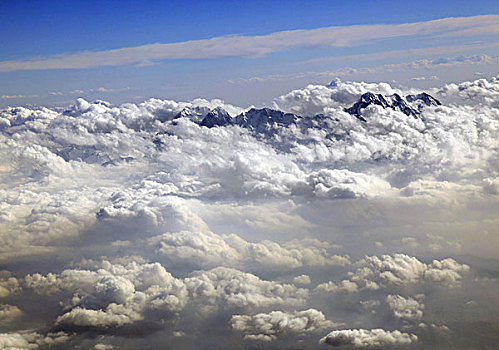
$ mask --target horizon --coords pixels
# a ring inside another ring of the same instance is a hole
[[[33,1],[29,2],[5,1],[0,4],[0,20],[5,29],[0,36],[3,48],[0,57],[0,108],[11,106],[48,106],[65,105],[79,97],[91,100],[100,99],[116,104],[144,101],[149,98],[192,100],[196,98],[221,99],[229,103],[245,106],[269,104],[272,98],[308,84],[324,85],[336,77],[346,81],[387,82],[397,87],[411,86],[424,89],[462,81],[495,76],[499,70],[499,45],[498,38],[499,4],[495,1],[479,1],[470,6],[467,1],[441,2],[421,1],[416,4],[393,1],[362,2],[360,8],[357,2],[310,2],[288,1],[284,7],[277,2],[253,2],[243,5],[237,2],[172,2],[149,1],[139,9],[131,2],[106,1],[62,2]],[[31,23],[23,29],[19,23]]]

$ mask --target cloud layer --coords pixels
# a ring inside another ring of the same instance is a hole
[[[187,102],[151,99],[138,104],[111,105],[103,101],[76,100],[73,105],[60,109],[15,107],[0,112],[0,348],[120,348],[161,348],[165,343],[174,348],[312,348],[329,345],[350,347],[473,348],[480,344],[492,347],[497,289],[496,262],[498,192],[498,78],[453,84],[428,91],[441,105],[414,99],[421,91],[396,89],[385,83],[342,82],[337,80],[327,86],[310,85],[275,99],[271,109],[245,109],[219,101],[199,99]],[[413,113],[373,103],[360,108],[357,116],[346,111],[369,91],[393,102],[399,97]]]

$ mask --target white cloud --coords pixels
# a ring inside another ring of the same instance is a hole
[[[24,314],[23,313],[18,307],[14,305],[4,304],[0,304],[0,323],[4,322],[8,322],[16,319],[22,316]]]
[[[477,44],[453,46],[428,47],[422,48],[413,48],[402,50],[395,50],[363,54],[341,56],[329,57],[325,57],[304,61],[303,64],[318,63],[326,63],[347,62],[357,60],[371,60],[393,58],[413,58],[419,56],[427,57],[437,55],[443,55],[470,50],[476,50],[497,47],[499,44],[495,43]]]
[[[13,99],[26,98],[27,96],[19,94],[20,95],[2,95],[1,98],[4,99]]]
[[[494,77],[489,80],[485,79],[479,79],[474,81],[459,83],[461,84],[448,84],[439,89],[434,89],[437,96],[447,102],[452,103],[471,105],[481,104],[497,108],[498,104],[497,100],[497,96],[499,93],[499,77]]]
[[[230,321],[232,329],[244,333],[246,339],[269,341],[273,340],[279,337],[293,336],[295,334],[317,332],[327,328],[333,327],[334,323],[326,319],[322,312],[314,309],[307,309],[309,310],[297,311],[290,313],[275,311],[268,313],[262,313],[254,315],[233,315]]]
[[[426,264],[413,257],[403,254],[393,254],[395,255],[367,256],[356,263],[357,271],[349,273],[351,280],[359,284],[366,289],[377,289],[382,286],[391,285],[406,285],[418,283],[424,281],[435,282],[450,287],[454,287],[459,285],[464,274],[469,271],[469,265],[461,264],[450,258],[444,259],[439,261],[435,260],[430,264]]]
[[[387,295],[386,300],[395,317],[401,319],[416,320],[420,320],[423,315],[424,304],[417,300],[410,297],[409,298],[405,298],[399,295]]]
[[[337,293],[342,292],[351,293],[356,292],[359,290],[357,284],[354,282],[348,280],[344,280],[339,283],[335,283],[331,281],[317,285],[317,286],[314,290],[315,292],[322,293]]]
[[[181,312],[189,302],[207,311],[225,307],[236,308],[255,308],[282,305],[302,305],[308,297],[308,290],[296,287],[292,285],[262,280],[256,276],[233,269],[221,267],[206,271],[198,271],[183,279],[175,278],[158,263],[150,264],[131,263],[125,266],[104,261],[96,271],[79,269],[65,270],[60,274],[49,274],[45,276],[38,274],[25,276],[24,282],[26,287],[41,295],[58,295],[67,297],[64,309],[69,311],[57,317],[57,324],[85,327],[117,327],[143,320],[147,313],[155,312],[165,318],[173,312]]]
[[[85,309],[77,307],[68,312],[58,317],[56,321],[56,325],[70,325],[80,327],[116,327],[131,323],[139,319],[135,319],[128,314],[114,313],[113,310],[99,310]]]
[[[109,344],[96,344],[94,347],[95,350],[107,350],[114,349],[114,346]]]
[[[248,78],[241,78],[237,80],[231,80],[227,83],[235,84],[258,83],[269,81],[280,81],[293,79],[312,78],[317,78],[330,79],[339,77],[380,73],[401,72],[408,71],[413,72],[417,70],[426,70],[434,68],[451,67],[459,67],[472,65],[487,64],[493,65],[498,63],[498,56],[491,56],[484,54],[474,54],[472,55],[464,55],[436,58],[434,59],[426,58],[400,63],[388,63],[376,66],[347,66],[333,70],[319,71],[311,71],[288,74],[272,74],[264,76],[256,76]],[[438,76],[432,75],[427,80],[438,80]],[[417,77],[412,81],[425,80],[428,78],[422,77]],[[350,61],[351,57],[345,55],[345,61]],[[384,58],[382,53],[378,55]]]
[[[383,329],[374,329],[370,330],[362,329],[347,329],[343,330],[333,331],[323,338],[322,337],[321,342],[335,347],[346,346],[352,346],[358,348],[374,348],[397,345],[408,345],[417,341],[418,337],[412,334],[403,333],[397,330],[393,331],[387,331]]]
[[[40,347],[52,346],[53,345],[62,344],[68,341],[70,338],[68,335],[62,332],[56,333],[49,333],[45,336],[44,336],[35,332],[24,331],[24,332],[0,333],[0,349],[37,349]]]
[[[0,111],[0,260],[7,271],[0,271],[0,320],[11,331],[2,340],[42,347],[48,329],[69,329],[76,334],[70,345],[88,348],[98,344],[120,345],[120,334],[131,329],[136,337],[127,338],[133,348],[151,340],[176,344],[220,344],[220,338],[231,339],[230,317],[240,315],[241,338],[272,340],[278,348],[298,339],[307,345],[314,339],[313,322],[330,318],[360,328],[349,343],[369,344],[392,339],[395,345],[415,338],[388,331],[368,331],[372,327],[399,324],[407,329],[421,320],[427,327],[413,328],[424,344],[436,342],[440,330],[430,324],[448,324],[456,335],[463,329],[454,322],[462,304],[475,299],[473,318],[492,319],[488,308],[497,280],[487,280],[485,288],[470,288],[469,280],[483,281],[491,274],[489,257],[494,257],[497,193],[497,145],[499,117],[495,104],[497,78],[446,86],[432,92],[444,105],[422,107],[418,118],[378,106],[369,106],[362,110],[364,122],[345,112],[364,92],[405,95],[421,91],[396,89],[385,83],[357,83],[336,81],[330,86],[309,86],[275,99],[275,107],[298,114],[297,123],[286,127],[260,116],[259,132],[233,125],[208,128],[197,124],[215,107],[225,108],[232,118],[245,110],[216,100],[180,102],[152,99],[139,104],[110,105],[78,99],[69,109],[15,107]],[[83,335],[88,330],[99,335],[92,341]],[[300,313],[312,307],[317,319]],[[445,311],[436,315],[436,304]],[[476,335],[467,339],[477,345]],[[25,338],[36,330],[38,337]],[[26,324],[34,331],[21,331]],[[424,302],[416,293],[425,292]],[[455,336],[448,344],[461,341]]]
[[[304,274],[302,275],[300,275],[293,278],[292,282],[295,284],[302,285],[306,285],[311,283],[311,280],[309,276]]]
[[[306,266],[310,267],[325,266],[344,266],[350,264],[350,257],[332,254],[328,251],[332,247],[326,242],[303,240],[294,240],[281,245],[267,240],[255,243],[249,242],[234,234],[220,236],[211,232],[204,233],[200,232],[182,231],[181,232],[167,233],[151,238],[149,242],[159,254],[163,255],[174,262],[182,261],[201,264],[203,266],[233,266],[241,268],[262,267],[266,269],[292,269]]]
[[[4,298],[9,296],[10,295],[18,292],[21,290],[18,279],[14,277],[11,277],[7,275],[8,276],[1,276],[0,281],[0,298]]]
[[[266,35],[256,36],[229,36],[167,44],[154,44],[103,51],[91,51],[22,60],[0,62],[0,71],[30,70],[43,69],[78,69],[105,66],[114,66],[140,63],[168,59],[194,59],[228,57],[257,57],[276,52],[300,48],[334,47],[355,46],[378,39],[413,38],[417,36],[436,37],[443,35],[453,37],[492,35],[496,33],[497,16],[493,15],[453,18],[447,18],[423,22],[386,25],[358,25],[342,27],[329,27],[307,30],[296,30],[277,32]]]
[[[426,108],[423,112],[424,118],[418,119],[390,109],[366,108],[364,112],[368,122],[362,123],[342,110],[357,101],[360,94],[370,91],[387,95],[405,92],[394,89],[387,84],[341,83],[328,87],[312,86],[291,92],[275,101],[276,107],[305,116],[321,113],[327,115],[322,123],[335,132],[332,136],[324,127],[294,128],[277,128],[278,133],[264,144],[248,132],[236,127],[206,129],[188,120],[199,121],[211,108],[220,107],[228,110],[233,116],[243,110],[217,101],[196,100],[190,103],[179,103],[172,101],[149,100],[139,105],[128,104],[117,107],[109,107],[100,103],[95,104],[79,99],[71,111],[64,114],[54,110],[18,108],[2,112],[1,124],[6,133],[15,131],[16,137],[7,141],[2,153],[10,162],[4,177],[14,178],[36,173],[46,175],[53,187],[56,181],[63,182],[70,188],[89,184],[89,174],[97,174],[111,184],[110,175],[113,171],[102,166],[120,166],[124,171],[115,177],[113,182],[119,185],[131,172],[142,172],[142,179],[113,197],[113,206],[102,206],[103,213],[112,216],[136,218],[138,214],[153,224],[160,224],[162,219],[157,207],[163,199],[154,199],[156,191],[185,196],[222,197],[226,196],[243,197],[305,195],[334,198],[355,197],[384,197],[397,195],[400,185],[392,180],[404,172],[406,186],[400,194],[414,196],[434,192],[440,197],[440,187],[445,191],[452,186],[474,193],[476,172],[467,174],[462,168],[486,168],[488,160],[492,157],[495,138],[499,128],[495,110],[487,107],[494,100],[496,78],[489,81],[478,81],[470,85],[488,103],[471,110],[463,105]],[[444,97],[461,98],[463,104],[469,96],[450,86],[437,94]],[[149,174],[143,172],[147,163],[166,166],[162,171]],[[456,177],[467,177],[474,185],[461,181],[447,182]],[[89,190],[86,200],[89,209],[95,200]],[[181,112],[188,117],[168,123]],[[434,176],[444,179],[431,183]],[[320,121],[311,118],[312,126]],[[283,153],[280,147],[289,147]]]

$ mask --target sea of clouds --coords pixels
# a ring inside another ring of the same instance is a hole
[[[210,111],[224,110],[233,118],[249,110],[214,100],[197,99],[190,102],[151,99],[139,104],[110,105],[103,101],[76,100],[74,105],[60,109],[16,107],[0,111],[0,349],[141,349],[326,348],[493,349],[498,340],[499,154],[499,77],[447,85],[427,92],[440,101],[440,106],[421,106],[421,116],[406,115],[399,110],[372,105],[361,111],[365,122],[345,112],[364,92],[403,96],[421,91],[396,89],[387,84],[335,82],[327,86],[310,85],[275,99],[270,108],[299,116],[302,122],[285,125],[265,123],[252,128],[230,124],[208,128],[199,124]]]

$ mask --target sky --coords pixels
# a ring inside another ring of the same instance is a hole
[[[1,1],[0,10],[0,106],[17,105],[64,105],[80,97],[105,100],[115,103],[144,100],[153,97],[189,100],[199,97],[223,99],[228,102],[246,106],[267,104],[274,97],[309,83],[326,84],[334,78],[356,81],[386,81],[398,85],[436,86],[472,78],[493,76],[498,70],[497,16],[499,5],[496,1],[425,1],[411,2],[389,1],[253,1],[245,3],[238,1],[148,1],[139,5],[133,1]]]

